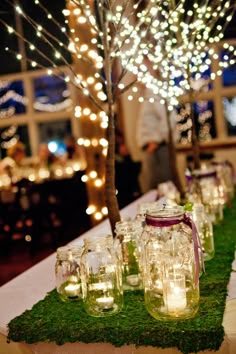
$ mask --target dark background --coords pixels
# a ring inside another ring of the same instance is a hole
[[[20,63],[13,54],[8,53],[3,49],[6,47],[18,53],[18,45],[16,36],[12,33],[11,36],[0,22],[0,75],[17,72],[21,71]],[[50,20],[46,16],[39,6],[34,4],[34,0],[18,0],[20,7],[31,17],[64,43],[68,43],[66,37],[58,27]],[[25,37],[28,39],[41,51],[54,61],[55,59],[54,52],[50,46],[40,40],[35,34],[35,32],[25,19],[22,24]],[[55,20],[64,27],[65,25],[65,19],[62,11],[65,7],[65,0],[58,0],[54,1],[50,0],[40,0],[41,4],[46,7],[49,12],[53,15]],[[15,28],[15,17],[13,3],[14,5],[14,0],[0,0],[0,18],[10,26]],[[232,38],[236,37],[236,17],[234,14],[234,17],[230,24],[226,29],[225,34],[225,38]],[[43,66],[51,66],[50,62],[44,59],[34,52],[27,50],[27,57],[31,58],[36,61],[40,61]],[[71,58],[67,51],[64,50],[60,47],[58,47],[60,51],[67,61],[71,62]],[[62,65],[64,64],[63,60],[57,60],[56,65]],[[28,69],[32,70],[32,66],[28,65]],[[232,1],[233,6],[235,6],[235,1]]]
[[[16,34],[9,34],[4,25],[0,22],[0,75],[17,72],[21,71],[20,62],[15,57],[15,55],[5,51],[5,46],[18,53],[18,40]],[[34,0],[19,0],[18,2],[23,11],[35,21],[61,41],[67,45],[68,41],[61,30],[52,20],[48,19],[43,10],[41,10],[39,6],[34,4]],[[46,43],[36,36],[35,31],[27,21],[23,19],[22,24],[24,36],[49,58],[55,61],[54,50]],[[40,0],[41,4],[46,7],[48,11],[52,14],[54,18],[61,26],[65,27],[65,18],[62,11],[65,7],[65,0],[59,0],[53,1],[49,0]],[[12,0],[0,0],[0,19],[7,23],[11,27],[16,28],[15,17],[15,11],[12,5],[15,2]],[[52,66],[50,62],[35,52],[28,49],[28,45],[26,43],[26,56],[31,59],[41,63],[43,66],[50,67]],[[56,45],[67,61],[71,62],[71,58],[67,51]],[[56,65],[63,65],[65,61],[61,60],[56,60]],[[32,66],[28,62],[28,70],[33,70]]]

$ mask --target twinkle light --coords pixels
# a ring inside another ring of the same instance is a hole
[[[88,139],[84,139],[84,144],[82,144],[86,147],[89,147],[91,145],[91,141]]]
[[[97,176],[97,172],[93,170],[89,172],[89,174],[90,178],[95,179]]]
[[[97,115],[95,113],[91,113],[89,118],[90,118],[91,121],[95,121],[97,119]]]
[[[15,145],[19,140],[19,135],[17,134],[15,134],[11,139],[7,141],[1,142],[1,147],[5,149],[8,149]]]
[[[97,220],[101,220],[103,218],[103,214],[101,212],[97,212],[94,214],[94,218]]]
[[[72,104],[72,100],[69,98],[61,102],[54,104],[47,104],[39,102],[40,101],[35,101],[33,105],[34,107],[37,111],[46,112],[55,112],[65,110],[66,108],[70,108]]]
[[[217,76],[222,74],[222,69],[235,63],[235,48],[229,45],[223,48],[228,52],[221,60],[218,53],[210,45],[219,43],[226,25],[232,18],[230,2],[217,1],[217,7],[194,0],[191,5],[185,0],[181,0],[172,8],[172,2],[152,0],[150,4],[141,4],[137,2],[127,9],[119,4],[107,10],[101,1],[97,1],[101,11],[106,11],[107,28],[113,28],[107,35],[111,64],[118,59],[124,72],[128,70],[137,77],[138,85],[130,85],[132,92],[127,95],[127,99],[131,101],[137,98],[140,103],[147,99],[151,103],[155,103],[156,97],[171,110],[179,101],[183,95],[188,93],[194,86],[189,77],[197,83],[205,72],[209,70],[213,60],[220,60],[219,69],[215,72],[211,71],[209,80],[214,80]],[[105,33],[96,21],[96,17],[91,8],[85,1],[68,2],[67,9],[62,10],[66,21],[70,27],[68,36],[65,26],[60,25],[53,15],[49,13],[39,0],[35,0],[35,3],[55,25],[61,32],[67,44],[47,33],[46,27],[36,23],[17,5],[16,9],[17,13],[32,23],[33,30],[45,44],[49,37],[56,45],[48,47],[54,51],[54,59],[50,62],[53,68],[57,67],[55,62],[60,59],[70,69],[70,76],[66,76],[64,80],[79,89],[83,96],[80,106],[75,107],[74,116],[80,119],[80,123],[90,124],[91,137],[90,132],[77,141],[78,145],[85,147],[89,151],[93,150],[95,161],[101,152],[106,157],[108,142],[104,136],[109,122],[106,113],[107,95],[104,89],[107,83],[103,74],[104,59],[101,55],[104,51],[104,37]],[[83,69],[79,75],[76,69],[68,63],[62,53],[61,47],[75,57],[79,68],[89,67],[89,72]],[[128,89],[121,75],[118,79],[114,78],[113,87],[114,101],[115,95],[124,92]],[[42,58],[47,59],[31,41],[25,41],[33,53],[37,52]],[[139,89],[145,85],[151,92],[147,98]],[[71,103],[68,98],[61,104],[68,108]],[[83,176],[89,184],[90,174],[93,169]],[[30,60],[31,65],[40,67],[40,63]],[[9,33],[17,34],[13,28],[7,26]],[[93,182],[94,187],[99,179],[95,176]],[[225,26],[218,20],[224,18],[226,22]],[[96,139],[92,136],[93,130],[98,134]],[[94,104],[90,106],[87,102],[90,98]],[[21,60],[21,56],[17,52],[16,59]],[[46,105],[46,110],[51,111],[52,107]],[[136,22],[132,20],[134,12],[136,16]],[[38,105],[39,110],[45,107]],[[47,73],[52,75],[52,69]],[[207,56],[202,55],[207,52]]]
[[[106,206],[105,206],[103,207],[102,207],[101,211],[103,215],[108,215],[108,210]]]
[[[82,183],[83,182],[87,182],[88,180],[89,179],[87,175],[83,175],[81,178]]]
[[[83,113],[86,117],[87,116],[91,113],[91,109],[88,107],[87,107],[83,109]]]
[[[8,26],[7,29],[10,34],[13,33],[14,33],[14,29],[12,27]]]
[[[28,101],[28,100],[25,96],[21,96],[21,95],[12,90],[8,90],[1,98],[0,96],[0,104],[2,105],[8,101],[14,101],[22,104],[23,105],[27,105]]]
[[[103,184],[103,183],[102,179],[96,179],[94,182],[95,187],[99,187],[100,188]]]
[[[107,147],[108,146],[108,142],[105,138],[101,138],[99,141],[100,145],[104,147]]]
[[[102,123],[101,121],[100,127],[103,129],[107,129],[108,125],[108,123],[104,121]]]
[[[98,145],[98,140],[94,138],[91,140],[91,144],[93,147],[97,147]]]
[[[78,138],[77,140],[77,144],[81,146],[84,144],[84,139],[82,138]]]
[[[91,205],[86,209],[86,213],[89,215],[93,214],[96,210],[96,206],[95,205]]]

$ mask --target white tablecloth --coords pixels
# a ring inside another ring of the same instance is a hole
[[[55,281],[54,268],[56,257],[54,253],[48,257],[1,287],[0,288],[0,354],[97,354],[181,354],[176,348],[163,349],[150,347],[142,347],[136,348],[132,345],[124,346],[117,348],[108,343],[89,344],[79,343],[69,343],[58,347],[55,343],[38,343],[34,344],[16,343],[6,343],[7,325],[12,319],[21,314],[27,309],[31,309],[34,304],[45,297],[45,294],[55,288]],[[230,278],[228,295],[223,323],[226,335],[223,343],[219,351],[215,352],[209,352],[211,354],[215,353],[220,354],[236,354],[236,273],[233,271]],[[123,209],[121,212],[121,217],[134,217],[137,212],[137,205],[142,202],[154,201],[156,197],[156,191],[150,191],[139,199]],[[110,231],[109,221],[107,219],[78,238],[71,242],[71,244],[79,244],[84,236],[90,234],[97,234]],[[233,262],[233,268],[236,269],[236,262]],[[202,353],[208,353],[206,350]]]

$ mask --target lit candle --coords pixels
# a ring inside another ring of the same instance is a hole
[[[187,304],[186,292],[185,281],[185,276],[183,275],[176,275],[171,277],[164,280],[163,283],[163,288],[165,303],[169,312],[176,312],[181,311],[185,309]]]
[[[80,294],[80,284],[78,283],[69,283],[69,284],[65,286],[64,291],[64,292],[67,297],[78,297]]]
[[[163,287],[162,280],[160,279],[158,280],[156,280],[153,287],[155,293],[159,295],[158,296],[163,293]]]
[[[139,275],[135,274],[131,275],[130,275],[126,277],[126,280],[129,285],[134,286],[138,286],[140,283],[140,279]]]
[[[112,283],[110,282],[97,282],[99,283],[94,283],[89,285],[89,290],[92,291],[100,291],[98,290],[106,291],[113,288]]]
[[[105,310],[106,309],[111,309],[113,307],[114,303],[114,299],[113,297],[109,297],[103,296],[105,297],[101,297],[96,299],[96,303],[98,304],[100,308]]]

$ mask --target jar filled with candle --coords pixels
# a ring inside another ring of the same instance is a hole
[[[146,225],[143,232],[141,241],[143,257],[142,257],[144,276],[145,305],[149,313],[155,318],[159,320],[177,320],[186,319],[194,316],[198,310],[199,302],[199,277],[200,269],[199,250],[200,246],[196,228],[191,218],[184,213],[184,209],[180,206],[163,206],[163,208],[149,212],[146,216]]]
[[[83,293],[84,307],[86,311],[90,316],[99,317],[103,317],[117,314],[121,309],[123,305],[123,294],[121,268],[121,264],[118,255],[115,251],[114,248],[112,235],[102,235],[85,238],[85,248],[81,258],[83,285]]]
[[[207,261],[213,258],[215,252],[214,245],[213,228],[212,223],[209,219],[205,211],[204,205],[200,203],[195,203],[194,205],[193,203],[192,213],[192,217],[197,229],[198,233],[201,243],[203,254],[204,260]]]
[[[188,186],[187,198],[188,202],[198,203],[202,203],[209,218],[212,223],[215,224],[219,223],[223,218],[223,207],[225,199],[223,194],[219,179],[218,179],[216,170],[212,168],[207,168],[203,169],[195,170],[190,174],[186,174],[186,178]]]
[[[220,161],[214,160],[213,159],[212,164],[215,168],[217,172],[218,177],[221,182],[222,188],[224,190],[225,194],[225,201],[226,203],[230,200],[234,198],[234,188],[235,190],[234,183],[234,169],[232,164],[227,160]]]
[[[82,298],[81,273],[80,263],[80,259],[82,252],[82,246],[75,246],[71,247],[67,246],[57,248],[57,257],[55,266],[56,284],[57,291],[60,297],[64,301],[76,301]]]
[[[143,288],[142,281],[140,265],[140,253],[141,255],[140,246],[140,237],[143,230],[142,219],[136,220],[120,221],[116,223],[115,228],[115,233],[116,235],[115,240],[115,244],[118,250],[121,259],[122,265],[122,279],[123,289],[126,290],[140,289]]]

